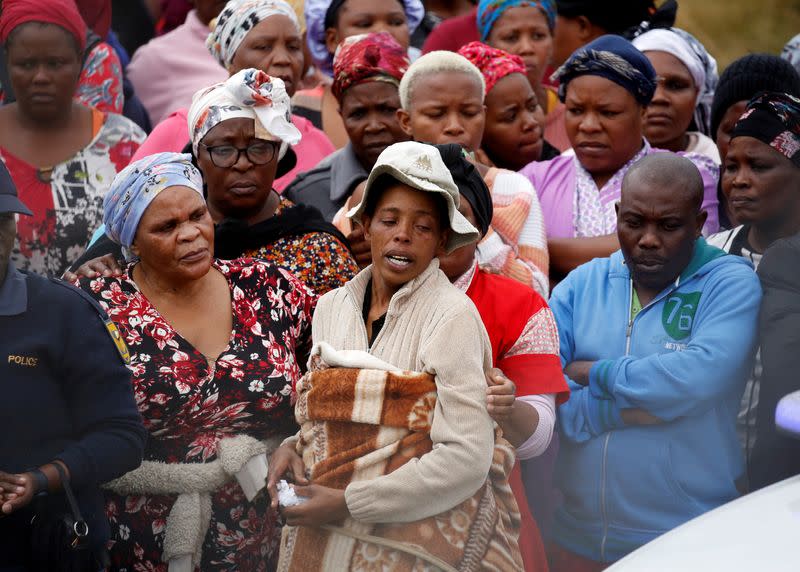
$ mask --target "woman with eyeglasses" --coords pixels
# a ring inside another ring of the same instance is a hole
[[[358,272],[358,267],[347,247],[346,239],[312,207],[295,204],[279,195],[273,188],[274,179],[289,170],[296,160],[292,148],[301,135],[288,119],[289,99],[281,80],[254,69],[239,71],[225,82],[197,93],[188,114],[194,160],[203,177],[205,195],[210,215],[215,225],[214,255],[225,260],[244,256],[264,259],[292,273],[319,296],[342,285]],[[93,278],[102,274],[107,276],[120,273],[120,248],[103,236],[76,263],[79,268],[66,276],[73,281],[77,275]],[[270,103],[251,97],[253,93],[263,93]]]
[[[206,42],[206,46],[213,57],[232,76],[244,69],[255,68],[282,80],[290,97],[294,95],[300,84],[304,69],[303,28],[293,7],[283,0],[230,0],[221,11]],[[303,137],[294,147],[296,163],[276,178],[272,186],[280,193],[300,174],[313,168],[336,149],[325,134],[304,117],[292,113],[291,120]],[[157,152],[183,150],[187,142],[187,120],[188,109],[184,107],[176,110],[157,125],[134,156],[135,160]]]
[[[111,529],[111,570],[185,571],[274,570],[280,534],[276,513],[269,509],[267,494],[258,494],[265,484],[268,454],[296,429],[290,398],[309,350],[311,315],[317,296],[281,266],[241,255],[260,254],[260,246],[246,231],[248,223],[278,237],[290,223],[300,229],[303,221],[269,189],[280,159],[299,134],[286,115],[288,100],[282,82],[252,68],[196,95],[189,115],[194,146],[210,192],[204,201],[204,180],[189,154],[159,153],[134,162],[116,178],[103,204],[107,236],[122,248],[127,264],[119,276],[84,278],[78,283],[105,308],[130,348],[133,390],[149,437],[141,467],[106,485],[106,509]],[[318,257],[323,245],[309,241],[294,247],[286,237],[275,240],[265,256],[281,253],[295,257]]]

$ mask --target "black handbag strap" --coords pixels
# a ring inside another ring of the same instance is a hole
[[[74,520],[73,527],[73,532],[75,535],[73,542],[73,546],[77,545],[81,540],[88,536],[89,531],[88,526],[84,520],[73,492],[70,485],[70,480],[60,462],[53,463],[58,471],[63,490],[67,499]]]

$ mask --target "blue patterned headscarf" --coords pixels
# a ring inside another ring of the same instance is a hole
[[[507,10],[518,7],[534,7],[539,8],[543,12],[547,19],[550,30],[554,30],[556,19],[556,8],[554,0],[479,0],[477,10],[477,25],[481,42],[486,42],[494,25],[497,21]]]
[[[145,157],[130,164],[116,175],[104,199],[104,221],[106,233],[111,240],[122,246],[126,259],[131,260],[130,249],[143,214],[152,201],[165,189],[177,186],[184,186],[193,189],[202,197],[203,193],[203,183],[201,174],[191,161],[191,155],[171,152],[162,152]]]
[[[650,103],[657,87],[655,70],[646,56],[628,41],[620,36],[612,35],[604,35],[575,51],[570,57],[552,76],[560,82],[559,97],[564,102],[568,85],[573,79],[586,75],[597,75],[618,84],[631,93],[640,104],[645,106]]]

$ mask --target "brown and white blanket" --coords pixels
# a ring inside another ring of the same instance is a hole
[[[434,377],[428,374],[401,371],[363,352],[335,352],[329,348],[313,350],[311,370],[297,386],[296,415],[301,428],[297,447],[314,483],[343,490],[351,482],[368,480],[390,473],[413,458],[418,458],[432,450],[430,431],[437,397]],[[351,571],[415,572],[422,571],[510,571],[523,570],[517,541],[520,522],[519,511],[507,478],[513,466],[515,451],[496,428],[493,461],[486,482],[473,496],[448,511],[416,522],[383,524],[367,524],[348,519],[338,525],[321,527],[284,527],[278,572]]]

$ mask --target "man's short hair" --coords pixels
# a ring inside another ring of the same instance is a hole
[[[635,162],[628,170],[623,178],[621,190],[623,195],[632,178],[641,177],[646,184],[658,187],[667,187],[680,189],[693,204],[697,212],[701,210],[704,198],[704,183],[700,171],[692,161],[684,157],[671,152],[657,152],[646,156]]]

